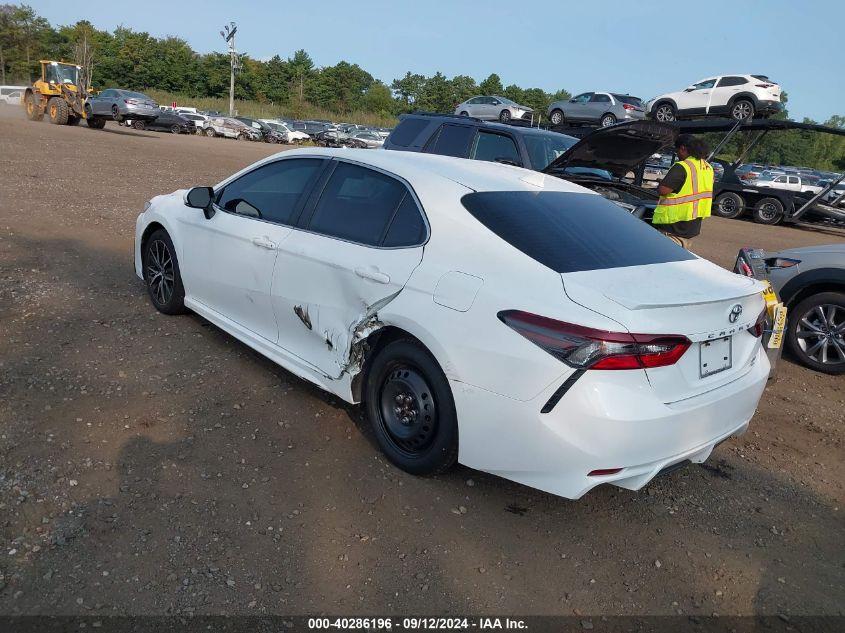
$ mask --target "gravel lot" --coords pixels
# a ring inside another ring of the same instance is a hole
[[[845,601],[845,557],[843,516],[845,380],[808,371],[784,359],[777,380],[770,383],[748,434],[720,445],[706,464],[674,472],[637,493],[604,486],[575,503],[464,468],[434,479],[418,479],[398,471],[381,458],[357,411],[288,374],[196,316],[166,317],[153,310],[132,267],[134,218],[150,196],[187,186],[210,184],[277,150],[278,146],[127,130],[110,123],[101,131],[25,121],[21,108],[0,105],[0,606],[1,614],[401,614],[514,613],[525,614],[842,614]],[[842,241],[845,233],[832,229],[770,227],[712,218],[694,246],[699,253],[729,267],[741,245],[775,248]]]

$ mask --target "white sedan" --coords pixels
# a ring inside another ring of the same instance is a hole
[[[577,498],[603,482],[637,490],[663,470],[685,462],[703,462],[719,442],[746,431],[765,386],[770,366],[761,344],[764,303],[759,282],[729,272],[686,251],[603,197],[563,180],[505,165],[417,153],[313,148],[285,152],[259,161],[211,188],[199,187],[153,198],[136,220],[135,266],[156,309],[170,315],[192,310],[291,372],[352,403],[362,402],[382,451],[397,466],[416,475],[439,473],[458,462],[566,497]]]

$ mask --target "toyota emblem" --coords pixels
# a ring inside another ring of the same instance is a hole
[[[743,311],[741,304],[737,304],[732,307],[728,318],[730,323],[736,323]]]

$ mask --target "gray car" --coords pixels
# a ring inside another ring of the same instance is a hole
[[[484,120],[498,120],[505,123],[515,120],[524,120],[531,121],[534,112],[532,108],[518,104],[504,97],[498,96],[475,96],[457,105],[453,114],[473,117]]]
[[[814,370],[832,374],[845,374],[845,243],[789,249],[774,253],[754,250],[747,267],[738,271],[759,278],[768,278],[781,300],[788,309],[785,337],[786,347],[800,363]]]
[[[125,119],[140,120],[153,120],[160,115],[161,110],[154,100],[142,93],[119,89],[107,89],[88,99],[85,106],[88,114],[97,117],[110,117],[116,121],[121,121]]]
[[[626,121],[644,119],[646,115],[645,106],[641,99],[629,95],[606,92],[585,92],[565,101],[558,101],[551,103],[547,110],[547,114],[552,125],[558,126],[567,123],[584,123],[597,124],[605,127],[619,122]]]

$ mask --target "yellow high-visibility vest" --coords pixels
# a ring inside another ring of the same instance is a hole
[[[682,166],[686,173],[686,177],[683,187],[676,193],[672,193],[666,196],[661,196],[654,213],[652,224],[669,224],[681,221],[687,221],[711,216],[714,176],[713,168],[706,160],[689,157],[685,160],[675,163]]]

